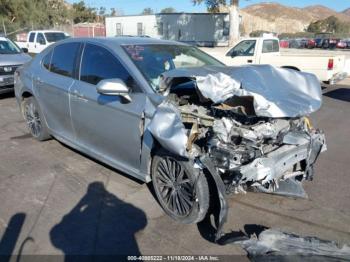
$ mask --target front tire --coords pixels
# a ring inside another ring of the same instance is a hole
[[[36,140],[40,141],[44,141],[49,139],[50,137],[47,126],[39,106],[35,98],[34,97],[30,97],[25,99],[22,103],[22,110],[24,118],[26,122],[27,127],[30,133]]]
[[[154,155],[152,163],[152,181],[155,192],[159,202],[166,214],[180,223],[187,224],[197,223],[204,219],[209,207],[209,190],[206,177],[197,169],[193,168],[193,162],[174,155],[164,150],[160,150]]]

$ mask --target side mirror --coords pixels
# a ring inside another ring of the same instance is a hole
[[[235,50],[230,50],[232,51],[228,52],[226,56],[229,56],[233,58],[234,57],[238,55],[238,52]]]
[[[28,48],[22,48],[22,50],[24,53],[28,53],[29,49],[28,51]]]
[[[107,80],[102,80],[98,83],[96,88],[98,93],[100,94],[112,96],[121,96],[128,100],[129,101],[131,101],[131,97],[129,95],[129,89],[126,85],[123,80],[119,79],[105,79]]]

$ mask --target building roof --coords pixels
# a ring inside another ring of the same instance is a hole
[[[174,13],[162,13],[148,14],[144,14],[128,15],[110,16],[106,17],[106,19],[110,18],[123,17],[138,17],[149,16],[166,15],[227,15],[230,13],[216,13],[198,12],[176,12]]]
[[[67,42],[82,41],[86,41],[94,43],[100,43],[110,45],[133,45],[152,44],[162,44],[183,45],[187,45],[185,44],[173,41],[166,40],[162,40],[148,37],[101,37],[89,38],[85,37],[83,38],[72,38],[64,40],[63,41]],[[61,40],[60,43],[62,42]]]

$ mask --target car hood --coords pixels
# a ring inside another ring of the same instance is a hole
[[[31,60],[31,57],[28,55],[24,53],[21,53],[17,54],[0,54],[0,66],[4,66],[19,65],[25,64]]]
[[[205,98],[209,99],[214,103],[221,103],[235,96],[242,97],[253,97],[253,103],[256,116],[265,117],[280,118],[289,117],[293,118],[308,115],[316,111],[321,107],[322,101],[322,93],[320,83],[315,75],[288,69],[278,68],[268,65],[248,65],[250,66],[230,67],[225,67],[209,66],[205,67],[177,69],[166,72],[162,76],[160,84],[160,91],[165,94],[169,91],[171,86],[182,78],[189,78],[194,80],[199,91]]]

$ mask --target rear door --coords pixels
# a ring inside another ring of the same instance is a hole
[[[76,134],[76,140],[82,146],[96,154],[103,157],[106,162],[114,164],[122,168],[130,169],[138,172],[140,165],[141,139],[141,133],[140,128],[143,111],[145,106],[146,96],[140,89],[132,76],[117,57],[109,50],[102,46],[87,43],[84,49],[81,61],[80,80],[75,82],[71,90],[71,108],[72,120]],[[129,88],[130,92],[131,102],[120,96],[109,96],[98,93],[96,89],[98,83],[102,80],[120,78]]]
[[[76,69],[75,69],[78,53],[80,49],[80,43],[76,42],[62,44],[57,46],[43,58],[41,73],[34,77],[34,83],[39,96],[39,101],[49,127],[52,130],[58,135],[67,139],[72,140],[74,139],[74,134],[71,122],[70,114],[69,95],[69,91],[75,80]]]
[[[260,56],[259,61],[256,61],[256,63],[261,64],[270,64],[271,62],[271,60],[270,59],[274,57],[279,55],[279,41],[276,39],[264,39],[262,42],[262,48]]]

